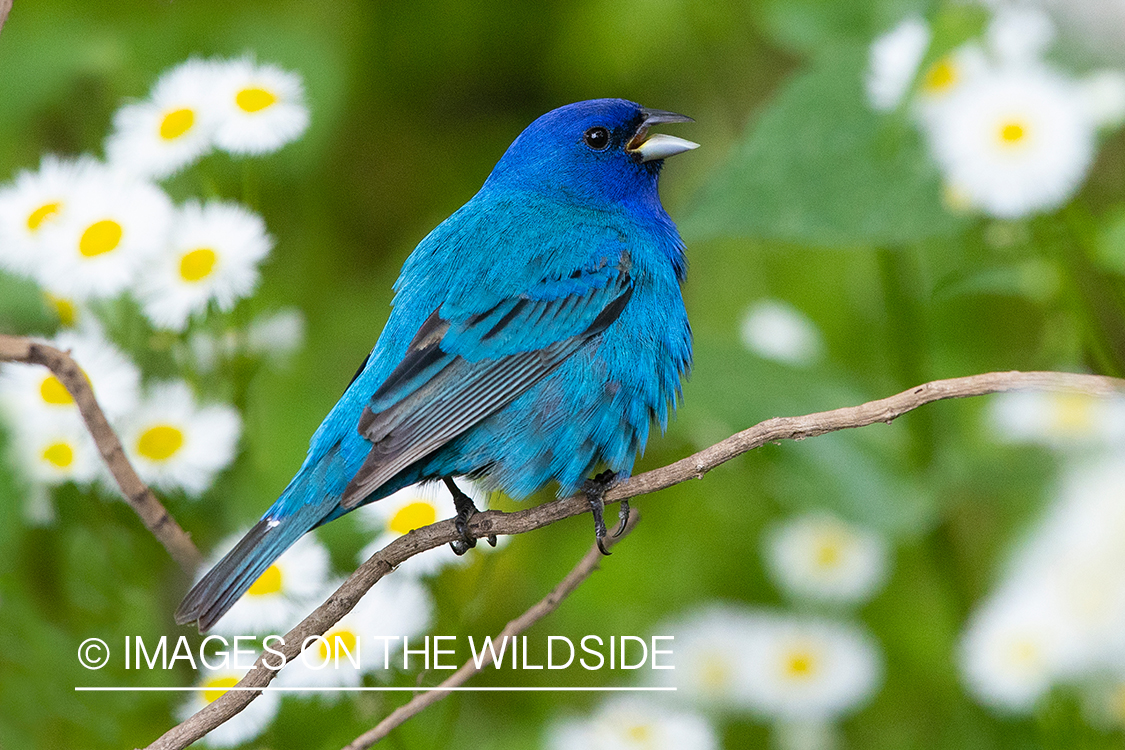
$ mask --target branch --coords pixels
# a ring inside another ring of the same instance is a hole
[[[861,427],[880,422],[889,423],[898,417],[921,406],[936,401],[1009,391],[1033,389],[1077,392],[1101,397],[1125,393],[1125,380],[1093,375],[1045,372],[1008,372],[986,374],[930,382],[890,397],[855,406],[798,417],[772,418],[734,435],[691,456],[634,477],[609,489],[604,500],[607,504],[664,489],[691,479],[700,479],[710,470],[748,451],[779,440],[798,440],[844,429]],[[321,605],[284,636],[284,645],[281,649],[285,664],[299,655],[300,644],[309,636],[322,635],[349,611],[369,589],[396,566],[418,553],[459,539],[453,520],[446,520],[421,528],[397,539],[367,560]],[[487,511],[473,516],[468,525],[470,535],[478,539],[491,534],[521,534],[590,511],[585,496],[571,496],[516,512]],[[242,689],[227,692],[152,743],[146,750],[181,750],[245,708],[260,692]],[[238,684],[238,688],[260,688],[268,685],[277,674],[263,666],[262,656]]]
[[[0,0],[0,31],[1,31],[7,19],[13,3],[13,0]]]
[[[493,643],[502,643],[517,636],[557,609],[565,598],[587,579],[599,566],[604,557],[595,544],[557,586],[545,597],[517,618],[510,621],[494,639]],[[366,750],[384,738],[394,729],[433,704],[449,696],[452,692],[448,690],[430,690],[418,694],[406,704],[395,710],[375,726],[345,746],[342,750]],[[438,688],[459,687],[494,661],[491,650],[485,650],[479,668],[473,659],[468,660],[452,675],[441,683]],[[639,520],[639,514],[634,510],[631,514],[629,523],[619,536],[606,536],[605,543],[608,548],[614,546],[632,532]]]
[[[113,476],[125,499],[140,517],[143,523],[164,546],[185,571],[191,574],[202,560],[200,553],[188,536],[138,476],[124,453],[121,443],[98,404],[88,381],[75,361],[66,353],[56,348],[22,337],[0,335],[0,360],[45,366],[57,377],[74,399],[104,462]],[[4,0],[0,0],[1,12]]]

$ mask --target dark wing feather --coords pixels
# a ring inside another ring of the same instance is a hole
[[[590,339],[615,321],[631,297],[633,286],[626,266],[591,273],[587,286],[570,285],[566,294],[536,298],[528,296],[505,300],[486,311],[446,321],[436,310],[421,327],[401,362],[372,397],[359,422],[358,430],[374,444],[364,463],[344,492],[340,504],[348,510],[360,504],[369,494],[411,464],[427,456],[505,406],[549,374]]]

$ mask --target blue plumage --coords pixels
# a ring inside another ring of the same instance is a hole
[[[198,583],[177,610],[177,620],[209,628],[280,554],[308,530],[414,482],[463,475],[482,476],[495,488],[520,499],[555,481],[562,496],[579,491],[597,465],[627,477],[654,421],[664,429],[691,361],[691,335],[680,291],[686,268],[683,243],[660,202],[656,185],[663,158],[696,146],[666,135],[647,135],[650,125],[689,119],[608,98],[569,105],[539,117],[511,145],[476,196],[435,229],[413,250],[396,282],[392,313],[375,347],[349,387],[314,434],[306,460],[285,491],[237,547]]]

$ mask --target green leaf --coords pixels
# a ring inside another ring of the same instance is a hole
[[[868,107],[862,85],[867,49],[847,48],[824,56],[812,69],[792,80],[750,129],[729,160],[704,187],[695,206],[681,226],[686,237],[697,240],[719,237],[743,237],[827,246],[897,245],[954,233],[964,222],[942,208],[939,175],[929,160],[915,128],[902,117],[877,114]]]

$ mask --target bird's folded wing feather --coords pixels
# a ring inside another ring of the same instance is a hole
[[[505,299],[484,310],[466,310],[447,303],[432,314],[419,329],[401,362],[373,395],[357,426],[374,447],[340,499],[344,509],[358,506],[364,498],[404,468],[430,454],[503,407],[545,377],[589,340],[615,321],[633,293],[627,255],[618,265],[577,272],[567,278],[542,281],[518,297]]]

